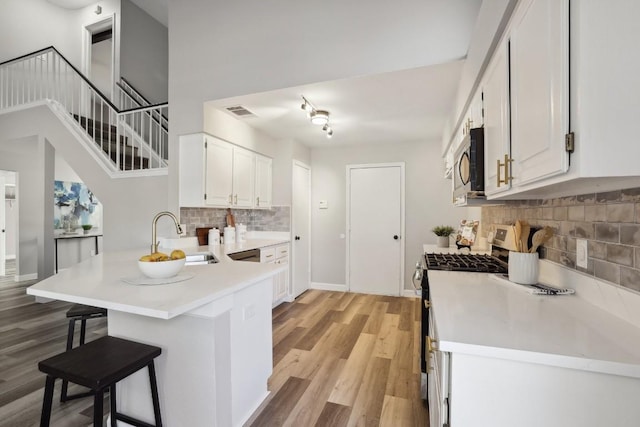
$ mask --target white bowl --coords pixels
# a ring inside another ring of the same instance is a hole
[[[141,272],[146,276],[150,278],[157,278],[157,279],[174,277],[178,274],[185,264],[186,260],[185,258],[182,259],[172,260],[152,262],[138,261],[138,265]]]

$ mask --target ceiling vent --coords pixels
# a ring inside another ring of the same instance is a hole
[[[226,107],[226,110],[235,115],[239,117],[245,118],[250,117],[256,117],[256,115],[242,106],[233,106],[229,107]]]

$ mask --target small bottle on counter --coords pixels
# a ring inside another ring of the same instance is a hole
[[[235,242],[236,238],[236,232],[235,227],[231,227],[227,226],[228,227],[225,227],[223,232],[224,234],[224,244],[231,244]]]
[[[246,233],[247,229],[246,225],[242,224],[243,223],[238,223],[236,226],[236,243],[242,243],[246,241]]]
[[[216,228],[213,228],[209,230],[208,235],[208,242],[209,246],[216,246],[220,245],[221,241],[220,230]]]

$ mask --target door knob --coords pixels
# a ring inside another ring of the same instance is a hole
[[[294,240],[295,239],[297,241],[301,240],[300,239],[300,236],[295,236]]]
[[[395,235],[393,236],[394,240],[398,240],[399,238],[399,236],[397,235]]]

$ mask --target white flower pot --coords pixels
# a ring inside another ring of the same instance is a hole
[[[449,246],[449,236],[437,236],[437,247],[444,248],[448,248]]]

